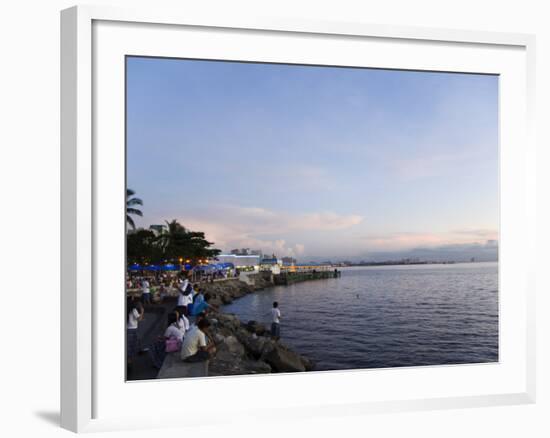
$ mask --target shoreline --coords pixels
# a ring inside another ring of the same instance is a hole
[[[208,376],[238,375],[289,372],[301,372],[313,370],[314,366],[311,360],[292,350],[282,342],[271,339],[270,329],[263,324],[256,321],[241,321],[237,315],[224,312],[221,308],[217,311],[213,311],[208,318],[213,322],[209,330],[218,351],[209,362],[208,369]],[[210,283],[205,283],[200,286],[204,293],[209,293],[212,297],[209,302],[216,306],[223,306],[252,293],[259,293],[275,284],[261,276],[257,276],[251,285],[239,279],[231,279]]]
[[[218,307],[218,311],[212,310],[208,318],[212,324],[208,331],[216,347],[216,353],[209,361],[207,366],[190,365],[179,360],[179,353],[168,353],[160,369],[152,368],[148,357],[142,359],[140,368],[130,380],[236,375],[313,371],[316,365],[308,358],[290,348],[281,341],[271,339],[270,328],[257,321],[241,321],[238,316],[223,311],[221,307],[252,293],[258,293],[276,285],[272,278],[258,275],[243,281],[237,278],[221,280],[210,283],[199,283],[202,291],[211,295],[210,303]],[[176,294],[172,291],[162,304],[149,305],[145,311],[149,314],[155,314],[155,320],[144,335],[151,340],[164,332],[164,323],[166,315],[171,309]],[[127,290],[127,294],[138,295],[138,291]]]

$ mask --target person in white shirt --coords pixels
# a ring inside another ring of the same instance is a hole
[[[178,315],[175,311],[168,314],[168,324],[166,329],[164,333],[164,338],[169,338],[174,337],[180,341],[183,341],[185,333],[185,329],[179,326]]]
[[[149,281],[145,278],[142,282],[142,296],[143,304],[151,304],[151,300],[150,285]]]
[[[280,323],[281,313],[278,307],[278,303],[279,302],[275,301],[271,310],[272,323],[271,326],[271,335],[273,339],[278,340],[280,337]]]
[[[193,300],[193,296],[192,291],[189,290],[190,286],[188,279],[184,279],[182,283],[177,286],[179,292],[177,304],[178,307],[185,307],[187,308],[189,304],[192,304]]]
[[[177,307],[175,311],[177,315],[177,321],[178,327],[186,332],[190,329],[190,325],[189,321],[184,314],[179,312]]]
[[[187,362],[200,362],[208,360],[215,351],[215,347],[213,343],[208,343],[206,334],[207,330],[210,325],[209,321],[205,317],[198,322],[196,326],[192,326],[188,333],[185,336],[181,350],[181,359]]]
[[[132,297],[129,297],[127,301],[127,364],[130,365],[138,351],[138,336],[137,334],[139,321],[143,320],[144,314],[143,306]]]

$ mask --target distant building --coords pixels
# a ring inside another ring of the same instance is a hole
[[[284,257],[280,260],[282,260],[282,265],[285,266],[290,266],[295,265],[297,261],[295,258],[291,257]]]
[[[252,250],[249,248],[243,248],[239,249],[234,249],[229,252],[233,255],[256,255],[261,256],[261,251],[259,250]]]
[[[261,259],[260,264],[260,271],[270,271],[274,274],[279,274],[283,265],[282,259],[278,259],[273,253],[271,256],[265,256]]]
[[[274,254],[270,257],[265,257],[261,259],[259,269],[262,271],[270,271],[274,274],[278,274],[281,272],[282,260],[277,259]]]
[[[271,257],[267,258],[262,258],[260,264],[263,265],[270,266],[279,264],[279,260],[275,257]]]
[[[221,263],[232,263],[237,268],[253,268],[258,271],[260,264],[260,256],[256,255],[238,255],[233,253],[231,254],[221,254],[215,257]]]
[[[156,235],[159,235],[163,233],[163,232],[167,230],[167,226],[162,224],[157,224],[159,225],[150,225],[149,229],[154,232],[155,232]]]

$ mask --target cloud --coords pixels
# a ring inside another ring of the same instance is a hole
[[[468,261],[473,258],[477,261],[494,261],[498,260],[498,241],[490,240],[485,242],[463,243],[457,243],[441,245],[433,247],[421,247],[398,251],[383,251],[371,252],[362,256],[362,258],[379,261],[388,260],[396,260],[406,258],[416,258],[421,260],[438,261]]]
[[[496,245],[498,240],[498,233],[496,230],[484,229],[463,229],[446,232],[430,233],[400,232],[381,235],[376,235],[364,236],[362,240],[370,251],[391,251],[408,250],[422,248],[451,248],[452,246],[477,245]]]
[[[259,207],[248,206],[244,207],[225,205],[210,209],[196,210],[191,214],[176,215],[179,221],[190,229],[204,231],[208,239],[215,242],[216,247],[226,250],[245,247],[260,249],[266,253],[274,253],[281,255],[299,256],[305,253],[306,248],[303,242],[299,241],[290,242],[286,236],[295,233],[302,233],[310,231],[331,231],[348,229],[361,223],[364,218],[359,215],[341,215],[328,211],[298,214],[286,212],[279,212]]]
[[[467,236],[472,237],[477,237],[481,239],[489,240],[493,240],[497,239],[497,234],[498,234],[496,230],[488,229],[460,229],[451,231],[451,233],[459,235]]]

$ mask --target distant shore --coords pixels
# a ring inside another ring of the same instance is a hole
[[[370,262],[348,263],[344,262],[340,263],[335,263],[331,265],[336,268],[357,267],[382,266],[397,266],[420,265],[437,265],[460,264],[485,263],[495,263],[499,260],[462,260],[434,261],[418,260],[420,261],[395,260],[397,261],[388,260],[390,261]]]

